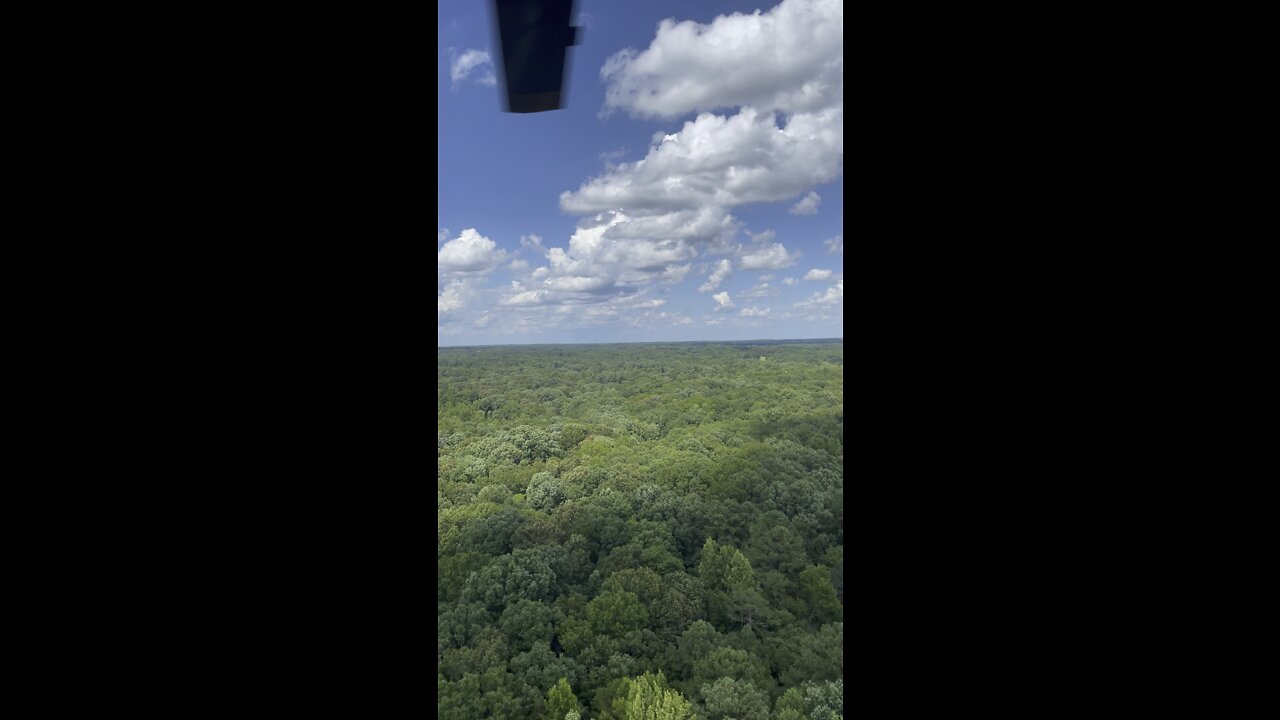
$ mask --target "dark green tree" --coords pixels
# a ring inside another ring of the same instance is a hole
[[[819,623],[842,620],[843,608],[832,585],[830,569],[825,566],[818,565],[809,567],[800,574],[799,583],[800,594],[807,604],[809,617]]]
[[[712,683],[705,684],[701,689],[702,705],[706,712],[707,720],[768,720],[769,699],[766,693],[748,681],[722,677]]]

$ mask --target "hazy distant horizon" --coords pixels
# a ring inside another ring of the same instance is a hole
[[[768,343],[805,342],[843,342],[843,336],[839,337],[781,338],[710,339],[706,340],[642,340],[620,341],[572,341],[516,343],[507,342],[499,343],[474,343],[442,345],[438,344],[438,349],[453,348],[488,347],[520,347],[543,346],[576,345],[624,345],[647,344],[695,344],[699,343],[710,344],[718,343],[725,344],[747,344],[760,342]]]

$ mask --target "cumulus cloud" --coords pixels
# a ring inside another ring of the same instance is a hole
[[[627,295],[654,283],[675,284],[684,280],[692,266],[691,260],[699,255],[698,247],[705,249],[716,246],[715,236],[725,232],[726,221],[730,224],[729,232],[736,232],[736,226],[726,214],[713,209],[670,214],[660,217],[634,217],[619,211],[604,212],[582,220],[565,247],[544,248],[541,239],[529,235],[522,240],[525,247],[543,249],[549,265],[534,270],[528,277],[537,284],[509,295],[502,301],[510,305],[522,305],[599,302],[599,295]]]
[[[710,273],[698,291],[713,294],[716,310],[696,319],[703,322],[736,324],[780,315],[754,305],[738,313],[724,285],[734,269],[770,272],[795,265],[800,255],[777,242],[774,230],[748,234],[751,242],[739,245],[744,223],[734,216],[735,208],[756,203],[792,203],[821,184],[839,178],[843,171],[843,14],[841,3],[828,0],[787,0],[767,11],[718,17],[709,24],[662,22],[647,49],[623,51],[609,59],[601,73],[606,83],[605,109],[648,118],[680,118],[679,124],[664,128],[627,163],[622,149],[599,153],[603,169],[560,196],[560,209],[581,219],[568,241],[545,241],[533,234],[520,239],[521,256],[537,267],[529,273],[523,259],[511,263],[512,269],[527,272],[511,288],[491,291],[493,325],[521,332],[614,323],[670,326],[695,322],[646,295],[649,290],[683,282],[695,265]],[[494,266],[459,249],[441,263],[479,273]],[[492,64],[474,55],[464,67],[454,58],[461,79],[473,79]],[[777,296],[771,274],[762,276],[746,297]],[[781,284],[797,285],[797,278],[785,278]]]
[[[712,258],[714,271],[698,291],[708,293],[720,288],[732,269],[775,270],[795,265],[797,255],[776,242],[774,230],[751,234],[748,247],[737,243],[744,224],[732,214],[733,207],[793,200],[843,172],[843,12],[841,3],[828,0],[786,0],[768,11],[718,17],[709,23],[663,21],[647,49],[622,51],[609,58],[601,72],[606,85],[605,111],[621,110],[638,117],[674,118],[696,112],[676,129],[657,131],[640,159],[612,164],[625,155],[619,149],[599,154],[606,168],[560,196],[561,211],[584,217],[566,248],[550,248],[542,290],[552,293],[551,279],[569,275],[613,278],[612,293],[624,293],[656,282],[679,283],[695,258]],[[720,107],[732,109],[728,115],[715,114]]]
[[[749,291],[741,296],[747,298],[759,298],[775,296],[781,292],[778,289],[771,287],[768,282],[764,282],[755,286]]]
[[[444,322],[458,318],[473,298],[473,294],[464,280],[454,280],[449,283],[438,296],[438,322]]]
[[[785,248],[781,243],[775,243],[769,246],[749,251],[741,257],[741,267],[745,270],[777,270],[795,264],[796,260]]]
[[[586,182],[577,191],[561,193],[561,209],[576,215],[622,208],[656,213],[707,208],[728,208],[744,204],[783,201],[840,175],[843,161],[843,107],[830,108],[814,114],[792,115],[783,128],[777,125],[775,116],[746,107],[731,118],[705,113],[685,123],[680,131],[651,146],[644,160],[623,164]]]
[[[841,234],[824,241],[824,245],[828,248],[828,254],[843,254],[843,236]]]
[[[449,238],[449,230],[446,228],[439,228],[438,231],[438,244],[442,243]]]
[[[708,279],[709,280],[697,289],[699,293],[708,292],[717,288],[723,280],[727,278],[731,271],[731,262],[727,259],[721,259]]]
[[[503,299],[499,304],[507,306],[534,305],[542,304],[549,295],[545,291],[533,290],[528,291],[522,291],[514,293]]]
[[[506,256],[505,251],[496,249],[496,243],[490,239],[481,235],[473,228],[467,228],[457,237],[447,241],[438,252],[438,268],[440,272],[469,273],[481,273],[493,270]]]
[[[789,209],[789,213],[796,215],[813,215],[817,213],[821,200],[821,195],[811,190],[807,195]]]
[[[815,293],[812,297],[807,300],[795,303],[795,307],[816,307],[838,305],[842,305],[843,301],[843,281],[838,281],[835,285],[827,289],[825,293]]]
[[[790,286],[794,286],[798,284],[798,280],[794,277],[787,277],[782,280],[784,285]]]
[[[545,285],[548,289],[576,293],[594,293],[611,289],[612,283],[608,277],[574,276],[553,277],[546,281]]]
[[[804,275],[802,279],[809,281],[816,281],[827,280],[833,275],[833,271],[826,269],[820,269],[814,268]]]
[[[447,288],[438,298],[438,314],[444,314],[453,311],[460,310],[464,304],[457,290],[452,288]]]
[[[671,284],[677,284],[681,282],[690,270],[692,266],[690,263],[683,265],[670,265],[666,267],[661,275],[663,282]]]
[[[650,46],[642,52],[627,48],[610,57],[601,69],[601,79],[607,83],[604,113],[622,109],[638,117],[675,118],[691,111],[750,106],[763,110],[802,113],[824,109],[843,101],[843,3],[839,0],[785,0],[766,13],[720,15],[709,23],[662,21]]]
[[[684,241],[693,245],[702,245],[711,249],[731,249],[730,243],[741,227],[741,223],[723,209],[715,206],[709,206],[695,209],[649,214],[643,212],[626,215],[621,212],[607,213],[600,216],[607,219],[609,226],[604,233],[605,238],[614,239],[661,241]]]
[[[522,272],[529,269],[530,265],[527,261],[517,259],[512,261],[508,266],[511,271]]]
[[[452,84],[454,90],[474,73],[476,82],[491,86],[496,84],[496,78],[493,71],[493,65],[487,52],[476,49],[470,49],[460,54],[455,53],[451,48],[450,53],[452,59],[450,71]]]

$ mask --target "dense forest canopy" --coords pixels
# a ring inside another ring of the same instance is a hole
[[[843,715],[843,341],[821,341],[444,348],[438,349],[438,709],[440,718],[509,718],[517,720],[664,718],[829,720]]]

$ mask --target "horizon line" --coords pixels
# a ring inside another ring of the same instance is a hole
[[[578,345],[612,345],[659,344],[684,344],[745,343],[764,342],[781,343],[788,342],[843,341],[843,337],[819,337],[815,338],[752,338],[737,340],[668,340],[646,341],[592,342],[558,342],[536,343],[487,343],[460,345],[437,345],[438,350],[443,349],[485,347],[522,347],[545,346]]]

